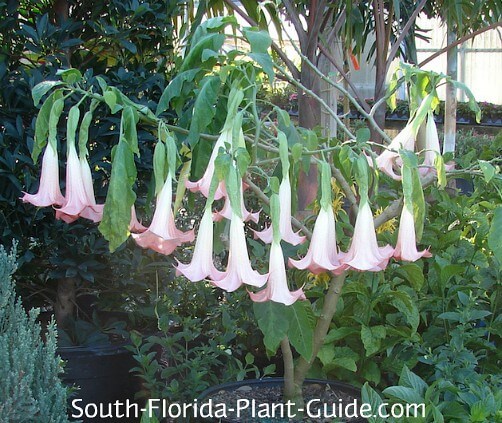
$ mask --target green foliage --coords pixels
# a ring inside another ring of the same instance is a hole
[[[256,358],[261,353],[255,349],[258,342],[252,318],[249,314],[250,306],[249,299],[241,293],[228,294],[228,302],[216,296],[217,292],[211,287],[199,284],[195,285],[180,279],[173,279],[173,290],[158,298],[155,308],[158,318],[158,329],[154,335],[143,335],[135,331],[131,332],[132,347],[137,365],[134,369],[144,381],[143,390],[139,395],[146,398],[164,398],[171,402],[192,400],[210,386],[227,381],[242,380],[247,377],[257,377],[274,373],[274,365],[264,366],[262,361],[256,362]]]
[[[42,341],[41,326],[37,321],[39,310],[34,308],[27,313],[24,309],[20,299],[16,297],[12,275],[16,269],[15,254],[15,248],[8,255],[3,246],[0,246],[0,372],[2,376],[0,383],[0,421],[13,423],[22,422],[36,422],[40,423],[53,422],[57,423],[69,421],[66,414],[66,404],[68,392],[57,376],[62,370],[60,359],[56,355],[56,335],[54,323],[50,323],[44,336],[46,342]]]

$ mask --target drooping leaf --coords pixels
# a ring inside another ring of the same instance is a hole
[[[492,180],[496,173],[496,169],[493,165],[486,161],[482,160],[478,160],[479,165],[481,170],[482,170],[486,183],[488,183]]]
[[[285,305],[271,301],[253,304],[254,313],[258,323],[258,325],[264,336],[264,343],[268,352],[275,353],[277,350],[281,341],[286,337],[289,327],[289,319],[286,318],[287,314],[287,308]]]
[[[184,87],[190,83],[193,85],[193,82],[200,70],[199,68],[194,68],[180,73],[170,81],[170,82],[163,92],[156,109],[156,115],[159,115],[168,109],[172,99],[179,96],[182,92]]]
[[[193,147],[198,143],[199,139],[200,133],[204,131],[211,122],[216,112],[215,104],[218,98],[221,82],[218,76],[214,76],[206,78],[197,96],[194,106],[187,142]]]
[[[32,158],[35,164],[37,160],[40,153],[47,143],[49,130],[49,121],[53,104],[57,101],[61,99],[63,95],[61,90],[56,90],[46,99],[41,108],[38,114],[35,126],[35,140],[32,153]]]
[[[501,265],[502,263],[502,206],[498,206],[495,210],[488,235],[488,245]]]
[[[361,397],[362,403],[371,405],[371,410],[381,410],[380,415],[387,414],[385,408],[384,403],[382,399],[378,393],[366,382],[363,386],[361,390]],[[373,416],[368,417],[368,423],[385,423],[385,420],[381,417],[379,417],[377,413],[373,413]]]
[[[132,187],[136,179],[137,174],[134,159],[134,155],[127,142],[121,140],[114,149],[111,177],[103,213],[103,218],[99,226],[99,230],[109,242],[109,247],[112,252],[118,248],[122,243],[126,241],[129,235],[128,229],[131,217],[131,208],[134,204],[136,197]]]
[[[42,97],[49,91],[54,87],[64,84],[60,81],[43,81],[35,86],[32,91],[32,96],[35,107],[36,105],[37,107]]]
[[[180,72],[183,72],[189,69],[193,69],[199,67],[203,62],[202,55],[205,50],[210,50],[214,52],[218,53],[222,46],[225,40],[225,35],[217,33],[211,33],[204,36],[197,40],[196,44],[192,47],[185,58],[181,67],[180,68]]]
[[[290,319],[288,335],[292,345],[301,356],[307,361],[309,361],[312,355],[313,343],[313,333],[315,321],[310,302],[306,301],[298,301],[289,307],[291,317]]]

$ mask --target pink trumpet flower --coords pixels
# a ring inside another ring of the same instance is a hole
[[[430,173],[435,171],[435,160],[437,155],[440,155],[440,143],[437,128],[433,116],[429,114],[425,128],[425,132],[421,129],[417,140],[418,142],[418,148],[425,150],[423,163],[419,168],[420,176],[425,176]],[[445,170],[451,170],[455,167],[450,164],[445,164]]]
[[[327,271],[337,272],[341,265],[340,261],[341,255],[338,250],[336,243],[336,237],[334,213],[332,207],[321,208],[315,223],[311,240],[307,254],[303,259],[297,260],[289,259],[289,265],[299,269],[309,269],[311,273],[318,274]]]
[[[177,275],[183,274],[186,278],[193,282],[201,281],[206,278],[214,280],[221,280],[225,273],[218,271],[214,265],[212,256],[213,250],[213,223],[211,210],[209,206],[205,211],[201,220],[191,263],[189,264],[178,263],[176,270]]]
[[[73,222],[80,217],[89,219],[96,223],[101,221],[103,212],[103,205],[97,205],[95,200],[92,182],[92,177],[90,168],[86,159],[79,159],[74,145],[69,145],[66,172],[66,185],[65,202],[62,208],[56,209],[56,218],[69,223]]]
[[[229,292],[236,291],[243,283],[249,285],[260,287],[266,283],[268,276],[267,274],[262,275],[252,269],[247,248],[244,230],[244,225],[242,219],[233,211],[230,223],[229,246],[229,254],[226,272],[222,278],[218,280],[214,280],[213,284]]]
[[[65,200],[61,192],[59,184],[59,167],[57,150],[48,142],[42,161],[42,167],[39,188],[37,194],[32,194],[24,193],[24,196],[20,199],[24,202],[28,202],[38,207],[45,207],[53,205],[61,206],[64,204]]]
[[[291,305],[298,300],[305,300],[306,298],[304,293],[301,288],[295,291],[290,291],[287,282],[287,277],[282,249],[279,242],[272,242],[269,260],[269,272],[267,286],[262,290],[255,293],[249,292],[250,298],[255,302],[260,302],[273,301],[287,305]]]
[[[291,225],[291,187],[288,174],[282,180],[279,190],[279,199],[281,207],[280,223],[279,221],[281,239],[293,245],[297,245],[305,241],[305,237],[298,235],[298,232],[294,232]],[[254,236],[266,243],[271,243],[273,238],[273,233],[272,226],[270,226],[261,231],[254,231]]]
[[[145,232],[138,234],[131,234],[138,245],[144,248],[148,248],[165,255],[170,255],[182,242],[190,242],[194,240],[194,231],[192,230],[185,233],[180,231],[175,227],[174,216],[172,210],[172,179],[169,173],[162,189],[158,195],[156,205],[156,209],[150,226]]]
[[[392,141],[387,147],[388,148],[376,158],[376,165],[380,170],[396,180],[401,180],[401,176],[395,173],[394,168],[399,161],[399,150],[404,149],[413,151],[415,143],[415,136],[411,125],[407,125]]]
[[[362,205],[360,205],[357,217],[353,236],[349,250],[343,257],[341,261],[343,269],[351,268],[355,270],[364,271],[379,271],[384,269],[387,265],[390,258],[394,252],[394,248],[389,245],[382,247],[378,246],[371,209],[368,201],[364,201]]]
[[[220,148],[225,146],[225,142],[231,144],[232,140],[232,133],[231,129],[224,129],[215,144],[206,169],[201,179],[195,182],[192,182],[187,179],[185,183],[186,186],[190,191],[195,192],[199,191],[207,198],[209,194],[210,187],[215,168],[215,161],[218,155]],[[225,187],[223,181],[219,183],[214,196],[215,200],[221,199],[225,194]]]
[[[259,217],[260,212],[255,212],[255,213],[248,211],[245,207],[243,195],[243,191],[245,188],[245,184],[242,184],[242,188],[240,192],[241,202],[241,212],[244,222],[251,221],[258,223]],[[229,197],[228,194],[225,198],[224,207],[218,212],[213,213],[213,220],[218,222],[225,218],[229,220],[231,219],[232,211]]]
[[[134,205],[131,208],[131,218],[129,226],[129,231],[132,233],[141,233],[145,232],[148,228],[143,225],[138,221]]]
[[[402,210],[396,246],[393,256],[397,259],[413,262],[423,257],[431,257],[432,255],[427,249],[419,252],[416,246],[416,234],[414,220],[412,212],[405,205]]]

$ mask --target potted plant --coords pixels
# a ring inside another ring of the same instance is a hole
[[[310,370],[320,355],[330,353],[323,349],[344,286],[350,286],[353,272],[381,272],[394,259],[397,263],[416,261],[431,254],[427,249],[417,249],[425,218],[424,188],[437,181],[444,187],[446,174],[432,112],[438,101],[436,87],[446,77],[427,72],[431,84],[412,91],[419,96],[411,101],[410,119],[402,132],[378,155],[372,152],[368,129],[362,128],[354,134],[344,126],[349,142],[320,138],[314,131],[295,127],[284,110],[275,108],[277,125],[267,115],[262,122],[257,112],[256,97],[261,79],[274,77],[273,69],[300,89],[303,85],[276,66],[263,47],[271,42],[267,33],[254,28],[241,28],[242,37],[249,43],[249,51],[223,52],[224,30],[229,24],[239,30],[234,19],[216,18],[200,24],[186,51],[177,75],[166,88],[154,110],[131,99],[120,90],[102,79],[87,78],[74,68],[60,72],[61,80],[41,83],[34,88],[34,100],[44,99],[38,119],[41,128],[35,140],[35,152],[44,152],[40,189],[25,200],[43,197],[56,208],[56,216],[64,214],[74,219],[89,219],[97,207],[87,160],[96,144],[86,145],[88,137],[79,116],[97,104],[106,105],[110,113],[117,116],[117,143],[113,149],[106,198],[99,219],[99,228],[113,252],[131,237],[138,246],[177,258],[176,272],[193,282],[208,281],[217,288],[231,293],[246,284],[268,353],[273,354],[280,348],[284,362],[284,398],[293,404],[292,414],[299,415],[304,404],[302,387]],[[138,134],[139,129],[151,131],[153,154],[149,155],[154,173],[155,210],[149,227],[140,225],[134,212],[138,194],[135,188],[137,182]],[[320,169],[316,207],[301,221],[294,217],[292,198],[299,170],[312,162]],[[68,110],[67,131],[66,190],[63,202],[59,182],[56,137],[51,137],[48,122],[57,122],[63,110]],[[375,228],[400,215],[397,239],[378,240]],[[305,269],[314,274],[328,273],[327,289],[308,290]],[[186,220],[192,193],[204,196],[200,219]],[[400,70],[412,84],[421,78],[423,71],[403,64]],[[268,215],[265,226],[255,210],[251,209],[247,198],[253,198]],[[342,193],[349,212],[333,204],[333,186]],[[380,328],[365,327],[365,336],[376,341],[383,336]],[[411,304],[410,296],[403,291],[394,293],[402,299],[396,310]],[[225,251],[216,262],[213,255],[216,240],[222,242]],[[351,358],[343,355],[343,350],[333,350],[332,357],[351,365]],[[252,242],[263,254],[250,256],[248,246]],[[376,201],[384,211],[374,218],[372,207]],[[378,196],[379,181],[384,181],[386,195]],[[370,392],[366,387],[362,392],[363,400],[369,400]],[[415,145],[418,137],[424,144],[420,149]],[[70,203],[78,194],[78,204]],[[364,114],[370,123],[373,115]]]

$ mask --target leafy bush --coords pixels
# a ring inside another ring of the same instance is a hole
[[[16,268],[15,257],[15,248],[8,255],[3,246],[0,246],[0,372],[2,376],[0,380],[0,421],[14,423],[19,422],[58,423],[67,422],[66,408],[67,390],[58,378],[58,374],[62,371],[60,359],[55,355],[56,349],[56,334],[54,324],[50,324],[44,334],[45,342],[41,338],[41,326],[36,320],[39,313],[38,308],[26,313],[20,300],[14,292],[14,284],[11,277]]]

